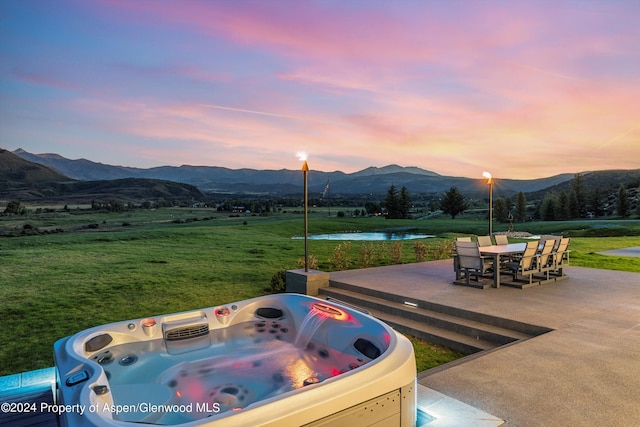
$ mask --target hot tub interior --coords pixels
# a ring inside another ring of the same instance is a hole
[[[368,365],[379,365],[405,339],[379,321],[349,308],[304,296],[289,294],[279,298],[265,297],[211,309],[118,323],[91,329],[56,344],[56,360],[61,380],[59,396],[68,404],[74,393],[78,399],[85,388],[90,398],[88,405],[104,402],[122,410],[102,412],[95,420],[102,421],[151,423],[173,425],[200,420],[207,422],[257,410],[268,403],[289,399],[295,403],[301,393],[327,387],[344,377],[344,388],[352,381],[356,389],[378,382],[357,374],[367,374]],[[410,384],[416,376],[412,348],[409,355],[402,355],[413,368]],[[75,378],[84,371],[88,380],[69,385],[68,378]],[[407,385],[407,376],[398,388]]]

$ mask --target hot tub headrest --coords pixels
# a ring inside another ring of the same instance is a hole
[[[255,314],[260,317],[265,318],[271,319],[275,319],[283,317],[284,313],[281,309],[277,308],[269,307],[261,307],[256,310]]]
[[[354,346],[359,352],[363,354],[367,357],[371,359],[375,359],[380,356],[381,352],[379,348],[370,341],[363,338],[359,338],[355,341]]]
[[[107,333],[95,336],[85,342],[85,351],[90,352],[98,351],[108,345],[114,339]]]

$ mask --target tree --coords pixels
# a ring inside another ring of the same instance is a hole
[[[580,216],[580,208],[578,200],[578,196],[574,190],[569,191],[568,202],[568,218],[579,218]]]
[[[392,184],[388,190],[387,193],[384,204],[387,214],[386,218],[395,218],[398,211],[399,202],[398,193],[396,187]]]
[[[555,196],[551,193],[547,193],[542,200],[540,207],[540,216],[543,221],[552,221],[556,219],[555,213],[556,209],[556,203]]]
[[[590,205],[591,211],[596,218],[604,216],[604,209],[602,197],[599,188],[596,187],[593,191],[591,197]]]
[[[509,201],[505,198],[499,198],[495,200],[493,207],[495,219],[499,222],[503,223],[507,221],[509,210]]]
[[[630,215],[630,206],[629,202],[628,193],[623,184],[621,184],[618,191],[617,198],[617,209],[618,215],[622,217],[626,217]]]
[[[556,220],[567,220],[572,218],[570,205],[569,198],[563,190],[558,197],[557,201],[557,205]]]
[[[372,215],[374,215],[380,212],[380,206],[379,204],[374,202],[369,201],[365,203],[364,208],[367,214]]]
[[[25,215],[26,213],[26,208],[22,205],[20,201],[11,201],[9,202],[8,202],[6,207],[4,211],[5,213],[19,215]]]
[[[406,187],[404,186],[400,190],[399,202],[398,204],[400,217],[405,219],[409,218],[409,214],[411,209],[412,204],[410,195]]]
[[[387,218],[397,219],[402,218],[408,218],[411,205],[411,199],[408,190],[403,186],[399,194],[394,184],[390,186],[385,201],[385,206],[387,213]]]
[[[445,194],[442,200],[441,199],[440,207],[443,212],[450,215],[453,220],[459,214],[463,212],[467,209],[467,204],[464,195],[453,185]]]
[[[516,202],[517,220],[521,222],[524,222],[526,218],[526,199],[524,194],[522,191],[518,193]]]
[[[571,212],[571,217],[579,217],[581,218],[586,217],[587,208],[586,199],[587,201],[583,175],[580,173],[576,173],[571,183],[571,191],[575,196],[575,206],[571,206],[576,210]],[[572,200],[573,203],[573,197]]]

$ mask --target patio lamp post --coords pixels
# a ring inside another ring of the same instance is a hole
[[[309,271],[308,253],[308,173],[309,169],[306,158],[302,157],[301,160],[303,160],[302,168],[304,179],[304,243],[304,271],[307,272]]]
[[[309,264],[308,239],[309,235],[308,230],[308,215],[309,211],[308,196],[308,175],[309,167],[307,161],[307,154],[298,152],[298,158],[302,163],[302,170],[304,178],[304,269],[288,270],[285,277],[285,283],[286,291],[314,296],[319,296],[319,288],[329,287],[329,274],[318,270],[309,268]]]
[[[493,182],[492,177],[490,173],[486,171],[482,173],[483,177],[487,178],[487,183],[489,186],[490,195],[489,204],[489,235],[492,235],[492,214],[493,210],[492,203],[492,192]]]

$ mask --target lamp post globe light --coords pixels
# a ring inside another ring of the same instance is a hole
[[[489,234],[491,237],[492,233],[492,214],[493,210],[492,201],[492,193],[493,181],[492,177],[490,173],[485,171],[482,175],[483,177],[487,178],[487,183],[489,186],[490,197],[489,202]]]

